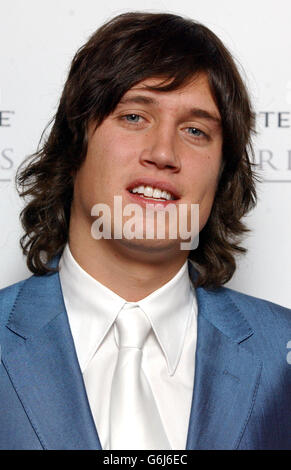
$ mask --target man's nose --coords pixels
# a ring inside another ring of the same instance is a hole
[[[159,125],[148,135],[147,135],[145,147],[141,155],[141,163],[146,166],[155,166],[159,169],[168,169],[173,171],[171,172],[176,172],[180,170],[181,166],[181,162],[177,152],[177,138],[175,130],[166,125]]]

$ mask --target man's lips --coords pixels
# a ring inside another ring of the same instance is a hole
[[[131,182],[126,189],[130,191],[136,187],[141,186],[150,186],[154,188],[160,189],[160,190],[169,192],[174,198],[175,201],[181,197],[179,193],[175,187],[170,183],[165,181],[159,180],[153,178],[147,177],[141,177],[143,178],[138,178]],[[171,201],[165,201],[168,202],[173,202],[173,200]],[[144,199],[148,199],[145,196]],[[142,195],[139,196],[142,197]]]
[[[142,206],[145,207],[149,205],[149,204],[154,206],[155,207],[161,207],[159,208],[165,207],[169,204],[175,204],[177,200],[163,200],[155,199],[148,197],[146,197],[141,194],[135,193],[131,193],[129,190],[128,193],[133,202],[137,203]]]

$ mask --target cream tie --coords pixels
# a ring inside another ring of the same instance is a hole
[[[110,450],[167,450],[171,449],[161,421],[152,391],[145,375],[141,368],[142,348],[151,329],[150,323],[145,315],[139,307],[135,305],[126,304],[118,316],[115,323],[119,347],[118,359],[113,378],[111,395],[110,414]]]

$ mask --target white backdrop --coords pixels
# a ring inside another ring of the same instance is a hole
[[[252,231],[245,242],[249,254],[238,260],[238,269],[229,286],[241,291],[291,307],[291,219],[291,4],[290,0],[246,0],[238,2],[231,0],[190,0],[168,1],[112,0],[104,6],[96,0],[52,0],[48,2],[37,0],[0,0],[0,219],[1,223],[0,240],[0,288],[26,277],[30,274],[25,265],[18,242],[21,232],[19,213],[22,204],[15,191],[14,180],[16,168],[25,156],[35,151],[43,129],[55,112],[71,59],[77,50],[97,27],[116,14],[131,10],[164,11],[185,15],[202,22],[216,33],[225,43],[243,67],[258,117],[258,136],[255,141],[256,159],[264,181],[259,188],[259,202],[257,207],[248,217],[248,223]]]

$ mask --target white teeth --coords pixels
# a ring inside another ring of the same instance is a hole
[[[154,189],[153,193],[153,197],[156,198],[161,198],[161,195],[162,191],[156,188],[157,189]]]
[[[144,190],[144,196],[151,197],[153,196],[153,188],[150,186],[146,186]]]
[[[145,196],[146,197],[157,199],[173,200],[175,198],[167,191],[163,191],[157,188],[154,188],[148,185],[146,186],[141,185],[137,187],[136,187],[131,190],[132,193],[137,193]]]

